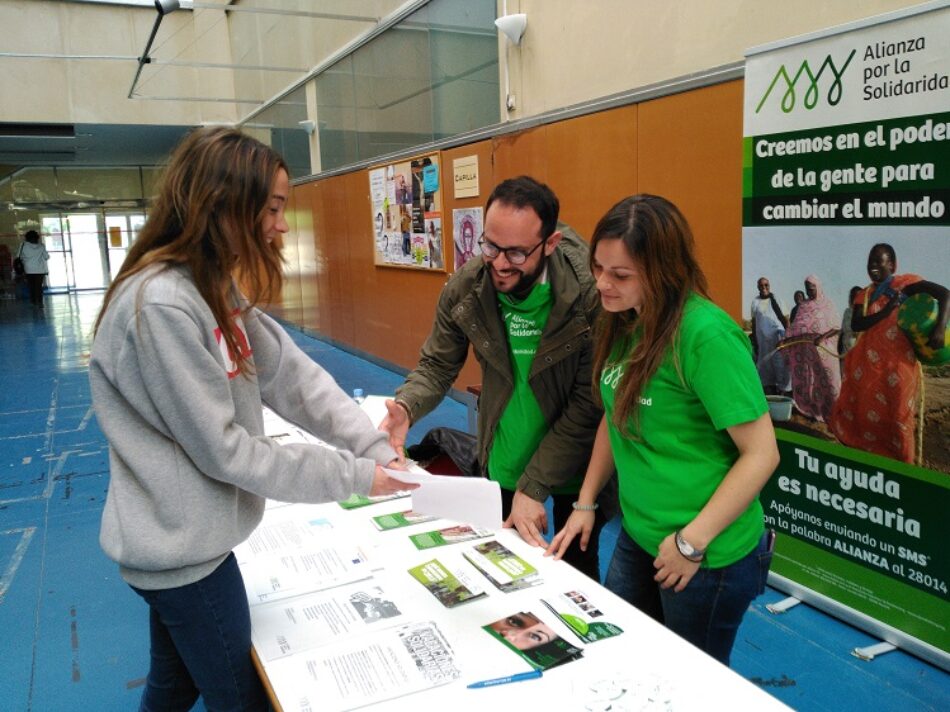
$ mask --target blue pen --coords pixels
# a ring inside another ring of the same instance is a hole
[[[535,679],[542,677],[542,669],[536,669],[531,671],[516,674],[504,677],[475,682],[467,685],[467,689],[477,689],[526,680]]]

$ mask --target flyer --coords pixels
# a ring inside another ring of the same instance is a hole
[[[408,569],[409,574],[418,581],[448,609],[464,603],[486,597],[486,593],[461,570],[450,571],[438,560],[434,559],[418,566]]]
[[[535,568],[512,552],[496,540],[492,540],[477,545],[462,555],[500,590],[507,593],[539,585],[544,582]]]
[[[460,676],[453,650],[434,621],[408,624],[348,638],[333,646],[324,646],[273,661],[265,666],[273,689],[289,691],[278,700],[283,710],[300,712],[316,709],[351,710],[450,683]]]
[[[246,541],[235,547],[234,551],[244,579],[250,605],[255,605],[357,581],[372,576],[370,558],[360,544],[342,536],[328,536],[325,520],[300,521],[282,518],[282,509],[278,508],[264,520]]]
[[[542,603],[576,634],[581,641],[588,644],[621,634],[624,630],[615,624],[600,620],[603,614],[582,591],[572,590],[557,596],[553,604],[546,600],[542,599]]]
[[[387,495],[373,496],[362,495],[355,493],[345,500],[338,502],[339,506],[346,510],[355,509],[383,502],[410,496],[411,492],[399,492]]]
[[[380,515],[371,518],[375,527],[381,531],[386,531],[418,524],[436,520],[438,517],[426,514],[415,512],[411,510],[406,511]]]
[[[417,548],[421,550],[463,542],[486,537],[494,535],[492,531],[468,525],[456,525],[438,530],[410,535],[410,539]]]
[[[546,670],[583,657],[583,650],[560,637],[546,624],[531,612],[517,612],[483,626],[484,630],[500,641],[537,669]]]
[[[337,642],[348,636],[405,622],[405,616],[399,605],[377,580],[371,579],[320,592],[313,592],[286,600],[251,607],[252,640],[257,654],[265,662],[329,643]]]

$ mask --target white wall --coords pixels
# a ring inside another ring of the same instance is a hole
[[[521,46],[509,49],[511,90],[516,98],[516,108],[507,117],[522,118],[743,60],[747,48],[921,3],[905,0],[507,0],[507,13],[526,12],[529,22]],[[506,40],[502,37],[498,45],[504,54]],[[503,0],[498,0],[498,14],[502,16]]]

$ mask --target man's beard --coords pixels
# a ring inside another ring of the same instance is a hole
[[[535,284],[543,273],[546,266],[546,256],[542,256],[539,260],[537,267],[533,272],[523,272],[514,286],[507,290],[498,289],[498,285],[494,284],[497,290],[503,293],[506,293],[518,300],[524,299],[528,295]]]

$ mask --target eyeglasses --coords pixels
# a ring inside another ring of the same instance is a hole
[[[478,243],[484,256],[491,260],[497,259],[498,255],[504,253],[506,260],[514,265],[521,265],[525,263],[530,255],[547,242],[548,236],[543,239],[531,249],[527,251],[521,248],[502,248],[489,240],[483,234],[479,240]]]

